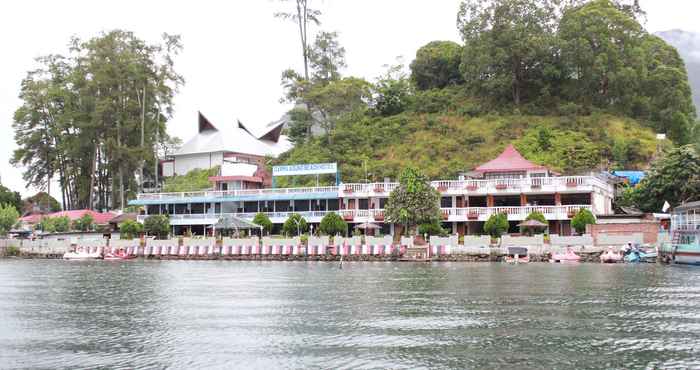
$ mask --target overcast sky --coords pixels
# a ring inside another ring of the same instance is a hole
[[[26,188],[21,177],[21,170],[10,165],[9,160],[15,147],[11,125],[13,112],[20,104],[18,96],[21,81],[29,70],[35,67],[34,58],[51,53],[66,53],[69,38],[74,35],[84,38],[92,37],[102,31],[120,28],[135,32],[137,36],[152,42],[157,42],[163,32],[181,35],[185,51],[176,59],[176,70],[186,78],[186,84],[175,99],[175,114],[168,127],[169,133],[186,140],[196,133],[196,115],[198,110],[210,115],[215,124],[228,124],[236,119],[253,124],[263,124],[279,118],[289,107],[279,103],[281,95],[280,72],[289,67],[301,68],[299,41],[293,25],[274,18],[273,13],[290,5],[271,0],[208,1],[126,0],[104,2],[96,1],[49,1],[24,0],[5,2],[0,13],[0,38],[3,49],[0,73],[0,120],[5,134],[0,136],[0,175],[3,184],[28,196],[36,191]],[[315,0],[315,6],[323,11],[321,29],[338,32],[347,53],[346,75],[356,75],[372,80],[383,71],[383,65],[393,63],[401,55],[407,65],[412,60],[418,47],[432,40],[460,40],[455,25],[459,0],[404,1],[394,0]],[[697,16],[700,5],[699,0],[640,0],[648,14],[647,29],[653,32],[677,28],[700,32]]]

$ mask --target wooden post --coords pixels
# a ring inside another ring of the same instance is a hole
[[[488,194],[487,197],[487,207],[494,207],[494,196],[490,194]]]
[[[523,193],[521,193],[520,196],[520,206],[526,206],[527,204],[527,196]]]
[[[555,200],[555,205],[557,206],[561,206],[561,194],[557,192],[557,193],[554,194]]]

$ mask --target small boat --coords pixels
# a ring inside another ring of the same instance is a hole
[[[508,247],[507,253],[505,257],[505,262],[513,264],[528,263],[529,261],[528,249],[525,247]]]
[[[655,250],[644,250],[636,246],[625,249],[623,254],[625,262],[632,263],[655,262],[658,254]]]
[[[98,259],[102,258],[102,254],[98,247],[92,250],[88,247],[74,247],[74,249],[68,252],[63,255],[63,259],[70,260],[81,260]]]
[[[550,262],[556,263],[557,262],[561,263],[574,262],[579,262],[581,258],[581,257],[574,253],[572,249],[571,248],[567,248],[566,252],[562,253],[552,253],[552,258],[551,256]]]
[[[612,247],[609,247],[609,249],[601,254],[600,259],[601,263],[617,263],[622,261],[623,257],[621,253],[613,252]]]
[[[104,260],[125,260],[132,259],[136,257],[135,255],[129,255],[125,249],[121,248],[115,251],[106,253],[104,256]]]

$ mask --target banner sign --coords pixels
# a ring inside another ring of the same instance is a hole
[[[327,174],[337,174],[337,163],[319,163],[317,164],[310,164],[288,165],[273,166],[272,171],[272,176],[283,176],[304,175]]]

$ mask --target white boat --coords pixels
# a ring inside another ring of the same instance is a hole
[[[63,255],[63,259],[70,260],[79,260],[98,259],[102,258],[102,253],[99,248],[79,247],[75,247],[73,250],[68,252]]]

